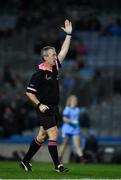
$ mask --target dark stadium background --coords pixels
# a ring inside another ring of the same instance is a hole
[[[18,156],[22,156],[27,148],[32,139],[36,134],[39,124],[34,107],[29,102],[25,95],[27,83],[32,73],[40,62],[40,50],[42,46],[49,45],[55,46],[58,52],[65,35],[60,28],[67,17],[73,24],[73,35],[70,50],[63,64],[63,68],[60,77],[60,88],[61,94],[60,111],[62,112],[66,98],[72,93],[78,94],[79,100],[79,104],[83,110],[80,119],[80,126],[83,140],[82,144],[83,148],[85,145],[85,141],[90,135],[96,138],[97,145],[97,162],[112,163],[121,163],[121,10],[121,0],[103,0],[99,1],[93,0],[60,0],[56,1],[36,0],[0,0],[0,160],[10,160],[14,159]],[[65,159],[67,161],[75,161],[75,156],[68,157],[66,152]],[[49,161],[48,157],[43,156],[47,162]],[[61,141],[61,137],[59,137],[59,144]],[[42,161],[41,156],[39,160]]]

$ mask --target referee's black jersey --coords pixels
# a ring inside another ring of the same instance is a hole
[[[58,105],[59,101],[59,85],[58,80],[59,82],[58,72],[61,67],[61,65],[58,59],[57,58],[56,64],[57,65],[53,66],[52,71],[46,70],[46,68],[42,62],[39,66],[39,69],[33,74],[27,87],[27,92],[29,92],[36,95],[36,96],[40,102],[46,105]]]

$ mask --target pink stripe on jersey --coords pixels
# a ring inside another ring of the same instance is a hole
[[[47,67],[46,67],[44,63],[40,63],[42,64],[39,64],[38,68],[39,66],[39,69],[46,71],[47,70],[52,72],[52,70]]]
[[[44,65],[44,63],[40,63],[42,64],[39,64],[39,69],[41,69],[45,71],[46,69]]]

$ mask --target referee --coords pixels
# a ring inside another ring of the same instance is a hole
[[[57,54],[55,48],[50,46],[43,47],[41,50],[41,57],[43,61],[39,66],[38,70],[33,74],[28,85],[26,94],[31,101],[37,108],[37,109],[39,116],[40,124],[40,128],[37,137],[35,138],[31,144],[27,153],[23,159],[20,163],[20,167],[21,167],[26,171],[28,171],[32,170],[32,166],[30,162],[31,159],[40,148],[45,139],[48,138],[48,149],[53,161],[55,168],[56,172],[65,172],[69,170],[66,168],[59,162],[57,146],[58,130],[57,125],[59,118],[59,112],[58,108],[59,100],[59,85],[58,81],[59,81],[58,73],[61,67],[61,63],[62,63],[69,49],[70,44],[71,40],[72,28],[72,24],[69,20],[65,20],[65,26],[60,28],[64,31],[65,31],[66,35],[65,39],[63,43],[60,51],[58,55]]]

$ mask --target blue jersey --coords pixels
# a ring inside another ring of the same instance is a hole
[[[70,122],[64,122],[62,126],[62,136],[65,137],[67,135],[73,135],[71,136],[75,135],[79,135],[80,133],[79,119],[80,115],[80,108],[76,107],[72,108],[73,107],[65,107],[64,111],[63,112],[63,118],[64,116],[70,119],[72,121]]]

